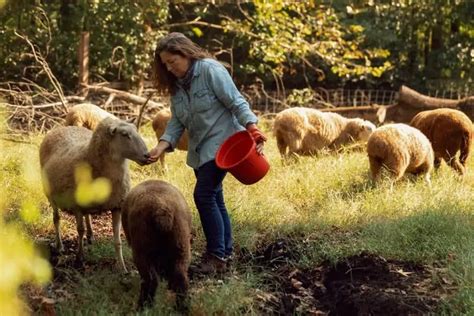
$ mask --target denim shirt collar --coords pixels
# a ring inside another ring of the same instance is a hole
[[[195,75],[194,74],[195,66],[197,62],[196,60],[191,60],[191,63],[186,73],[183,78],[179,78],[177,81],[177,84],[185,90],[189,90],[191,85],[191,83]]]

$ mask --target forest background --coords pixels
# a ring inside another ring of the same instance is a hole
[[[465,0],[433,0],[415,1],[407,0],[261,1],[229,1],[188,2],[153,0],[128,1],[120,0],[69,0],[47,1],[16,0],[5,2],[0,14],[1,27],[0,56],[0,81],[14,82],[30,80],[46,88],[51,85],[48,75],[35,61],[31,49],[20,36],[28,38],[42,55],[65,90],[72,92],[78,88],[78,48],[82,31],[90,33],[90,78],[92,82],[113,81],[125,82],[128,88],[140,88],[149,80],[154,47],[159,38],[170,31],[182,32],[215,55],[219,60],[227,62],[238,86],[245,87],[258,83],[269,90],[319,88],[397,89],[403,83],[423,93],[434,89],[461,90],[466,94],[473,91],[474,31],[474,2]]]

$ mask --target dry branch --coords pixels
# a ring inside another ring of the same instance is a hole
[[[35,59],[41,66],[49,78],[61,101],[61,105],[62,105],[65,112],[67,112],[66,102],[64,98],[64,93],[61,86],[59,82],[52,72],[47,62],[41,54],[40,52],[37,52],[34,45],[27,37],[20,34],[15,31],[15,35],[26,41],[27,43],[30,47],[32,51],[33,55]]]
[[[102,93],[116,94],[115,95],[116,97],[130,102],[139,104],[143,104],[147,102],[147,99],[143,97],[127,92],[114,89],[102,86],[94,85],[88,85],[85,87],[91,91]],[[167,107],[166,103],[161,102],[157,102],[149,100],[148,103],[150,106],[161,109]]]
[[[38,109],[55,108],[55,107],[63,104],[63,102],[53,102],[55,103],[51,103],[32,105],[16,105],[7,103],[3,103],[8,107],[15,108],[20,107],[18,108]],[[64,97],[64,100],[66,104],[70,103],[70,101],[75,102],[82,102],[86,100],[86,98],[85,97],[75,96],[67,96],[69,97]],[[66,110],[67,112],[67,107]]]
[[[136,124],[137,130],[141,129],[140,128],[141,123],[143,115],[144,110],[147,104],[148,104],[150,100],[153,95],[153,93],[151,93],[141,107],[139,111],[139,113]]]

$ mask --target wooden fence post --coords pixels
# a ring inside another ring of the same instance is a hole
[[[90,32],[82,32],[81,34],[78,54],[79,66],[79,94],[82,96],[86,96],[88,92],[87,88],[89,75],[89,46]]]

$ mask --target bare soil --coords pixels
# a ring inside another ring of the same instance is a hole
[[[418,263],[386,259],[378,255],[365,252],[341,259],[336,264],[325,261],[315,267],[307,268],[299,268],[296,264],[301,256],[298,249],[299,238],[286,238],[262,245],[254,253],[241,248],[234,263],[236,273],[241,267],[250,265],[264,275],[261,288],[257,289],[257,303],[263,315],[292,315],[296,314],[313,315],[423,315],[435,312],[441,300],[450,295],[453,289],[443,283],[444,278],[436,267],[423,265]],[[75,253],[77,245],[76,232],[67,232],[63,239],[65,251],[60,255],[52,245],[54,237],[50,236],[44,246],[45,251],[53,268],[53,281],[40,294],[36,293],[28,299],[32,311],[42,311],[56,301],[73,299],[74,295],[71,291],[80,274],[86,274],[115,264],[115,258],[103,259],[93,262],[87,260],[82,267],[75,266]],[[95,235],[112,238],[110,215],[92,219]]]
[[[434,312],[439,305],[440,301],[448,295],[446,288],[442,286],[442,282],[433,282],[439,276],[436,268],[416,263],[397,260],[389,260],[377,255],[365,252],[339,260],[335,265],[327,261],[313,268],[299,269],[287,262],[299,256],[291,250],[294,243],[286,240],[279,240],[262,248],[253,259],[255,263],[261,264],[261,269],[269,273],[265,281],[268,291],[259,293],[258,297],[262,303],[260,307],[265,314],[284,315],[304,314],[309,315],[426,315]]]

